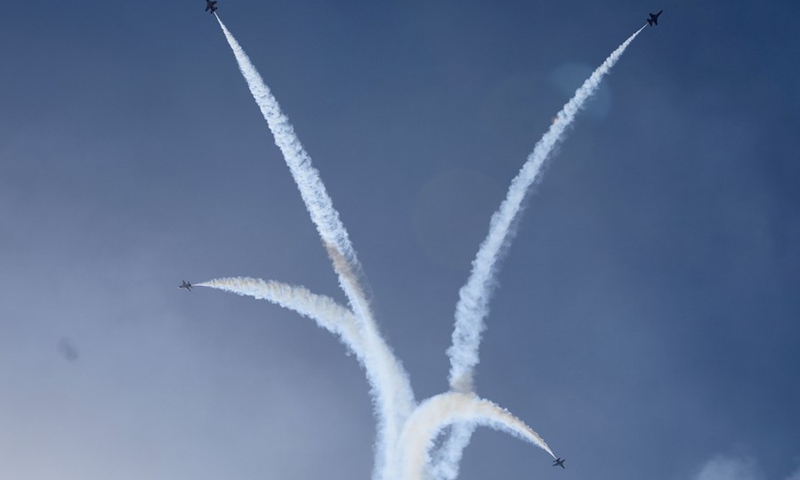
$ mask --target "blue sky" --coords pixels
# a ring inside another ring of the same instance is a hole
[[[467,450],[460,478],[600,478],[794,480],[800,467],[800,349],[798,166],[800,43],[788,20],[800,13],[797,2],[746,5],[720,1],[508,2],[291,2],[287,4],[220,0],[219,13],[274,91],[321,174],[362,260],[380,327],[408,371],[418,400],[446,390],[454,305],[489,220],[533,146],[574,90],[653,11],[664,8],[659,27],[643,31],[622,58],[551,161],[526,210],[499,279],[478,366],[478,393],[508,408],[542,435],[569,468],[553,470],[546,453],[498,432],[480,429]],[[375,429],[366,382],[357,364],[326,331],[273,305],[210,290],[178,291],[180,281],[244,275],[298,284],[345,301],[299,195],[217,25],[200,2],[30,2],[5,4],[0,36],[4,49],[0,91],[0,470],[15,480],[66,479],[369,478]],[[59,342],[67,337],[80,354],[74,362],[59,354]]]

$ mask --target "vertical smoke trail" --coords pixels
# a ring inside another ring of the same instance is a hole
[[[365,368],[373,388],[373,393],[378,399],[378,404],[384,406],[378,411],[395,412],[394,417],[386,416],[379,426],[379,431],[385,434],[376,449],[376,461],[374,477],[386,480],[393,475],[392,465],[387,459],[391,452],[397,449],[397,442],[404,424],[413,411],[415,404],[409,378],[389,347],[374,329],[372,335],[365,335]],[[332,246],[326,243],[326,248],[336,271],[344,278],[356,278],[345,258]],[[387,386],[386,390],[382,390],[380,386]],[[358,283],[353,281],[354,286],[358,287]]]
[[[451,430],[446,435],[442,444],[434,453],[431,460],[432,472],[432,478],[440,480],[455,480],[458,476],[460,463],[465,449],[471,440],[471,437],[475,429],[476,425],[468,423],[459,423],[451,426]]]
[[[281,110],[277,101],[241,47],[216,14],[215,14],[249,88],[266,121],[299,189],[302,198],[330,256],[341,286],[355,315],[364,345],[364,363],[372,383],[372,393],[378,418],[378,442],[376,446],[376,463],[374,476],[380,477],[385,467],[386,452],[394,447],[404,422],[414,407],[415,402],[408,376],[381,336],[375,323],[366,298],[358,282],[360,266],[346,230],[341,222],[316,169],[312,167],[310,158],[303,148],[288,119]]]
[[[492,217],[489,231],[472,264],[472,272],[466,284],[461,288],[455,314],[456,318],[451,347],[447,351],[451,361],[450,384],[452,390],[460,392],[472,392],[474,388],[474,368],[479,361],[478,351],[482,333],[486,328],[484,320],[488,313],[488,304],[496,284],[496,275],[499,262],[508,248],[516,232],[515,223],[530,188],[537,181],[543,165],[554,148],[563,140],[564,134],[586,102],[596,91],[604,77],[616,63],[628,46],[645,27],[643,26],[620,45],[584,83],[558,114],[555,121],[537,144],[520,171],[511,184],[506,198]],[[436,458],[438,462],[434,471],[440,480],[452,480],[457,476],[459,463],[463,450],[468,443],[472,432],[470,427],[456,425],[441,447]]]
[[[555,458],[553,453],[541,437],[523,422],[506,410],[491,402],[471,394],[448,392],[430,398],[419,405],[407,422],[400,440],[401,449],[397,456],[391,460],[400,474],[397,480],[425,480],[429,452],[436,436],[443,428],[457,422],[475,426],[487,426],[504,431],[541,448]]]

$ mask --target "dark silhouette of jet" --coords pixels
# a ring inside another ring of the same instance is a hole
[[[185,289],[190,292],[193,286],[190,282],[182,281],[182,284],[177,288],[181,289]]]
[[[551,466],[560,466],[563,468],[565,468],[564,463],[565,461],[566,460],[559,457],[560,458],[555,459],[553,465]]]
[[[664,10],[662,10],[655,14],[650,13],[648,18],[647,21],[649,26],[656,26],[658,25],[657,20],[658,22],[658,18],[663,11]]]
[[[206,0],[207,5],[206,6],[205,11],[210,11],[210,13],[215,13],[217,9],[216,4],[218,3],[217,0]]]

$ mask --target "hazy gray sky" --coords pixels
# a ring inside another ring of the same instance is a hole
[[[800,300],[800,240],[798,132],[800,128],[800,43],[790,21],[800,12],[796,1],[746,5],[722,1],[504,2],[291,2],[287,4],[220,0],[219,13],[277,96],[317,167],[360,255],[381,329],[410,374],[417,400],[445,391],[455,301],[492,214],[530,151],[577,86],[654,11],[664,8],[658,27],[647,29],[635,40],[554,157],[521,220],[520,230],[501,271],[478,366],[477,391],[532,425],[567,462],[567,470],[552,469],[547,454],[504,434],[479,429],[465,455],[460,479],[538,479],[797,480],[800,463]],[[357,363],[330,334],[270,304],[210,290],[178,291],[179,282],[242,275],[288,282],[345,301],[292,179],[214,21],[201,2],[31,1],[5,4],[0,39],[4,47],[0,89],[0,476],[18,480],[370,478],[375,430],[367,383]]]

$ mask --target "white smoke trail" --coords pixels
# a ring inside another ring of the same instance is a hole
[[[361,269],[348,235],[319,176],[319,172],[312,166],[310,156],[305,152],[288,119],[281,110],[277,101],[244,51],[216,14],[215,14],[249,88],[266,121],[299,189],[302,198],[329,254],[341,286],[355,315],[364,346],[364,364],[370,378],[378,422],[378,436],[374,476],[379,479],[386,467],[386,452],[394,448],[404,422],[414,408],[415,402],[409,379],[402,366],[380,334],[358,280]]]
[[[340,339],[358,358],[362,362],[365,355],[363,342],[355,319],[351,311],[335,302],[331,297],[314,294],[303,287],[290,285],[273,281],[268,281],[246,278],[222,278],[194,284],[195,287],[207,287],[267,301],[298,313],[313,320],[321,327],[337,335]]]
[[[326,297],[314,295],[302,288],[248,279],[226,279],[198,284],[267,299],[315,319],[320,325],[339,335],[343,342],[358,355],[367,372],[379,419],[379,439],[376,448],[376,477],[421,480],[425,477],[429,454],[436,436],[444,427],[458,423],[437,457],[439,463],[433,473],[443,478],[454,478],[462,452],[476,426],[487,425],[506,431],[539,446],[554,456],[542,439],[521,421],[496,405],[473,395],[473,371],[478,362],[478,349],[490,298],[495,284],[496,266],[514,235],[514,225],[530,186],[536,181],[542,166],[584,103],[594,92],[602,79],[641,29],[624,42],[584,84],[558,115],[556,121],[537,145],[511,186],[506,199],[492,218],[489,235],[479,249],[470,278],[460,292],[452,346],[447,350],[451,360],[450,385],[453,391],[431,398],[416,408],[408,377],[380,334],[358,280],[360,266],[348,235],[316,170],[274,97],[240,46],[217,16],[218,20],[251,92],[268,124],[297,184],[304,202],[327,250],[353,313]]]
[[[447,432],[441,446],[435,451],[431,460],[432,475],[434,479],[443,480],[455,480],[458,476],[460,463],[463,456],[464,449],[468,446],[476,426],[468,423],[460,423],[452,425],[451,430]]]
[[[240,70],[274,137],[275,142],[281,151],[299,190],[304,203],[325,245],[337,251],[351,268],[351,270],[360,271],[359,264],[348,234],[335,209],[317,170],[311,164],[311,158],[304,149],[288,118],[282,111],[279,104],[242,48],[220,19],[215,13],[220,26],[233,52]],[[366,300],[352,277],[344,278],[340,274],[340,283],[359,321],[365,323],[371,323],[371,313]]]
[[[407,377],[399,364],[390,361],[393,357],[391,351],[381,350],[381,345],[368,345],[364,340],[355,318],[351,311],[325,296],[314,294],[303,287],[284,284],[279,282],[242,277],[238,278],[223,278],[195,284],[198,287],[208,287],[267,301],[296,312],[313,320],[321,327],[337,335],[340,339],[356,356],[365,371],[372,390],[371,394],[376,398],[376,402],[389,412],[400,411],[410,411],[414,408],[403,403],[408,400],[399,394],[406,391]],[[385,432],[398,436],[402,425],[397,418],[391,417],[386,419]],[[389,449],[395,449],[396,436],[394,440],[386,439],[376,447],[376,453],[383,458]],[[382,463],[381,468],[382,476],[385,468]]]
[[[564,138],[564,134],[586,102],[596,91],[604,77],[619,59],[627,47],[645,27],[643,26],[621,44],[585,82],[557,115],[555,121],[537,144],[519,173],[512,181],[506,198],[491,219],[489,233],[481,245],[474,261],[471,274],[467,282],[460,290],[455,315],[456,319],[451,346],[447,352],[451,360],[450,385],[454,391],[465,392],[474,391],[474,369],[479,361],[478,352],[482,333],[486,328],[484,320],[488,313],[488,305],[496,284],[497,269],[515,234],[515,223],[530,188],[537,180],[544,164],[550,154]],[[435,457],[434,474],[438,480],[452,480],[456,478],[463,449],[468,445],[473,429],[466,425],[455,425]]]
[[[426,469],[429,459],[429,454],[437,434],[445,427],[457,423],[465,423],[472,426],[487,426],[504,431],[541,448],[555,458],[553,453],[541,437],[523,422],[506,410],[491,402],[475,395],[456,392],[448,392],[433,397],[420,404],[408,420],[401,436],[399,454],[390,460],[396,467],[396,472],[401,472],[397,480],[426,480],[428,476]]]
[[[643,30],[643,26],[618,47],[584,83],[557,115],[555,121],[537,144],[520,171],[511,183],[506,198],[491,219],[489,232],[472,263],[472,272],[467,282],[460,290],[455,314],[456,318],[451,347],[447,351],[451,361],[450,386],[455,391],[468,392],[473,390],[473,371],[479,360],[478,351],[481,335],[485,328],[484,319],[488,313],[488,304],[496,284],[496,271],[498,263],[516,233],[513,226],[531,185],[536,181],[544,163],[550,154],[563,138],[565,132],[585,103],[596,91],[602,79],[611,69],[634,38]]]
[[[195,284],[195,286],[208,287],[268,301],[312,319],[321,327],[337,335],[340,339],[357,357],[365,369],[369,380],[376,395],[382,395],[377,385],[385,384],[390,385],[389,391],[401,391],[405,388],[402,383],[404,372],[396,370],[399,365],[390,363],[377,368],[385,358],[390,356],[391,352],[374,351],[375,347],[367,348],[352,312],[328,297],[314,294],[303,287],[284,284],[279,282],[248,278],[223,278]],[[387,397],[384,401],[392,408],[399,408],[396,404],[400,399]]]
[[[375,324],[368,324],[361,330],[364,334],[365,348],[365,365],[367,374],[373,387],[373,393],[378,400],[379,422],[379,432],[385,432],[376,450],[376,457],[375,478],[386,479],[391,475],[391,467],[386,459],[390,451],[394,450],[404,423],[415,407],[415,402],[407,373],[403,370],[401,365],[376,329],[367,328]],[[345,258],[332,246],[326,243],[325,246],[336,270],[342,278],[353,279],[352,283],[356,288],[360,288],[350,267]],[[382,385],[387,390],[381,390]]]

